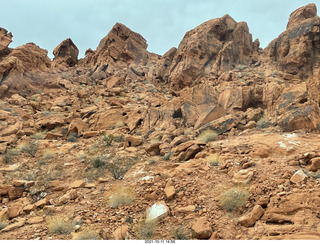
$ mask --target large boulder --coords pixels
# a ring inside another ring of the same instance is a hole
[[[257,42],[252,42],[252,36],[249,32],[248,25],[244,22],[238,23],[227,14],[221,18],[213,19],[206,22],[186,33],[177,50],[172,49],[169,53],[167,53],[165,58],[159,61],[163,66],[158,74],[162,80],[171,82],[171,89],[178,91],[187,86],[193,85],[197,79],[209,74],[221,74],[222,72],[234,67],[238,64],[251,63],[253,54],[258,48]]]
[[[54,57],[53,61],[53,65],[56,66],[71,67],[78,63],[78,58],[79,50],[70,38],[68,38],[60,43],[53,51]]]
[[[264,51],[276,64],[278,69],[294,75],[298,75],[302,78],[308,77],[311,73],[313,67],[320,62],[315,60],[319,57],[320,49],[320,19],[317,15],[316,4],[310,4],[300,8],[291,14],[287,28],[279,37],[272,41]]]
[[[11,32],[7,33],[9,32],[5,29],[0,27],[0,57],[2,54],[6,54],[9,50],[8,51],[8,46],[12,41],[12,36]]]

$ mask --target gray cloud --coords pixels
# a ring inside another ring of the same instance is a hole
[[[268,0],[264,1],[250,0],[170,0],[59,0],[52,1],[34,0],[11,0],[1,3],[2,12],[0,18],[0,25],[13,33],[13,42],[10,47],[15,47],[30,42],[34,42],[42,48],[46,48],[51,59],[53,49],[63,40],[70,37],[79,48],[81,57],[83,57],[85,50],[89,48],[96,49],[99,42],[110,30],[115,23],[119,22],[124,24],[134,31],[140,33],[148,42],[148,50],[162,55],[173,46],[177,47],[186,32],[207,20],[228,14],[238,21],[246,21],[254,38],[259,38],[263,48],[272,40],[285,30],[290,13],[299,7],[311,3],[307,0]]]

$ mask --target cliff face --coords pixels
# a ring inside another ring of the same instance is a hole
[[[238,23],[228,15],[210,20],[187,32],[177,48],[172,48],[162,56],[148,52],[145,38],[118,22],[100,42],[96,50],[87,49],[85,58],[78,60],[78,49],[71,39],[64,40],[53,50],[54,60],[47,58],[47,51],[30,42],[14,49],[8,47],[13,35],[0,27],[0,239],[77,239],[83,232],[90,231],[90,238],[103,239],[149,239],[140,233],[154,234],[153,239],[319,239],[319,203],[320,145],[318,132],[320,128],[320,23],[315,3],[296,9],[290,16],[287,28],[262,51],[257,40],[253,41],[247,23]],[[60,215],[73,220],[81,226],[69,235],[52,234],[49,224],[52,215]],[[155,230],[146,229],[145,216],[155,202],[162,212],[156,218],[159,228]],[[109,202],[132,199],[118,204]]]

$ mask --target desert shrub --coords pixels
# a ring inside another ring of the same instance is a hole
[[[230,211],[236,210],[241,207],[245,206],[249,196],[249,193],[245,188],[237,186],[235,187],[233,187],[223,192],[220,197],[220,201],[221,205],[225,210]]]
[[[207,164],[210,165],[214,166],[218,166],[220,161],[219,155],[215,153],[216,154],[213,154],[209,155],[206,159]]]
[[[129,204],[135,199],[135,195],[133,191],[134,190],[128,187],[120,186],[119,186],[110,194],[108,200],[108,204],[109,206],[114,208],[118,208],[119,205],[124,205]]]
[[[209,141],[214,141],[218,139],[218,135],[217,132],[214,131],[210,129],[203,131],[197,138],[197,139],[206,143],[211,142]]]
[[[91,159],[91,163],[94,168],[102,168],[106,166],[107,162],[106,156],[104,155],[100,155],[96,156]]]
[[[123,179],[123,178],[127,172],[135,163],[135,162],[136,161],[125,158],[116,158],[111,161],[109,161],[106,165],[107,170],[111,173],[114,179]]]
[[[37,152],[39,147],[39,143],[36,141],[33,140],[27,143],[22,145],[20,149],[21,152],[27,153],[33,157],[35,157],[36,152]]]
[[[6,164],[8,164],[14,161],[15,156],[19,155],[18,154],[18,152],[17,151],[13,149],[11,149],[7,150],[2,156],[3,158],[3,162]]]
[[[3,219],[0,219],[0,231],[6,227],[7,225],[7,221]]]
[[[100,238],[99,234],[97,230],[94,230],[90,228],[87,228],[77,233],[73,239],[76,240],[99,240]]]
[[[146,221],[144,218],[137,223],[136,230],[137,237],[142,240],[151,240],[154,235],[156,231],[157,226],[157,222],[155,220],[151,221]]]
[[[191,238],[191,233],[190,229],[188,229],[182,225],[179,226],[179,227],[175,229],[174,234],[174,239],[177,240],[190,240]]]
[[[35,133],[32,135],[31,136],[32,139],[36,140],[40,140],[45,139],[45,138],[47,134],[47,130],[43,130],[45,131],[40,131]]]
[[[87,155],[83,153],[80,153],[80,155],[79,153],[77,157],[78,159],[81,163],[85,163],[87,160]]]
[[[47,160],[50,159],[54,158],[55,154],[53,151],[48,150],[44,152],[43,157],[43,158]]]
[[[268,128],[271,124],[271,122],[266,118],[262,118],[258,121],[257,122],[257,126],[256,124],[257,128],[261,129],[266,128]]]
[[[163,155],[163,160],[169,161],[167,160],[169,160],[172,153],[170,150],[169,152],[165,153],[164,157]]]
[[[66,217],[61,215],[56,215],[58,216],[49,217],[47,220],[47,226],[50,233],[55,234],[60,234],[67,235],[74,231],[76,223],[72,220]]]
[[[112,143],[114,139],[114,137],[111,133],[110,135],[104,135],[102,138],[102,139],[105,143],[105,146],[111,146]]]
[[[78,134],[76,132],[72,132],[67,136],[66,140],[67,138],[67,141],[72,142],[77,142],[78,140]]]

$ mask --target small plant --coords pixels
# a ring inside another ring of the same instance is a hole
[[[209,155],[206,159],[207,164],[210,165],[214,166],[218,166],[220,161],[219,155],[215,153],[216,154],[213,154]]]
[[[45,151],[43,155],[43,159],[47,160],[50,159],[54,158],[55,154],[53,151],[47,150],[49,151]]]
[[[82,163],[85,163],[87,161],[87,157],[86,154],[82,153],[81,153],[77,156],[78,160]]]
[[[100,238],[98,231],[90,228],[87,228],[77,233],[73,239],[74,240],[99,240]]]
[[[124,205],[129,204],[135,199],[135,195],[134,194],[133,189],[132,189],[128,187],[121,186],[117,188],[110,194],[110,195],[108,199],[108,204],[109,206],[114,208],[118,208],[119,205]]]
[[[224,209],[228,211],[232,211],[236,210],[241,207],[245,206],[249,196],[249,192],[244,188],[237,186],[238,187],[233,187],[223,192],[220,197],[220,201],[221,205]]]
[[[271,123],[268,119],[263,117],[264,118],[262,118],[258,121],[256,126],[260,129],[267,128],[271,125]]]
[[[0,231],[6,227],[7,225],[7,221],[4,219],[0,219]]]
[[[105,143],[105,146],[111,146],[112,143],[114,139],[114,137],[111,133],[110,135],[104,135],[102,139]]]
[[[20,149],[21,152],[27,153],[33,157],[35,157],[36,153],[37,152],[39,147],[39,143],[37,141],[33,140],[27,143],[28,144],[23,144]]]
[[[168,161],[169,160],[172,153],[170,150],[169,152],[165,153],[164,157],[163,155],[163,160]]]
[[[55,234],[60,234],[67,235],[74,231],[76,223],[72,220],[66,217],[61,215],[56,215],[58,216],[49,217],[47,220],[47,226],[50,233]]]
[[[144,219],[143,219],[139,221],[136,227],[136,232],[139,239],[144,240],[151,240],[154,235],[157,227],[157,223],[155,220],[151,221],[147,221]]]
[[[127,172],[135,163],[132,159],[132,161],[130,161],[125,158],[117,158],[112,161],[108,162],[106,165],[106,167],[108,170],[112,175],[114,179],[123,179],[123,178]]]
[[[210,129],[203,131],[197,138],[197,139],[206,143],[211,142],[209,141],[214,141],[218,139],[218,135],[217,132],[214,131]]]
[[[36,140],[40,140],[45,139],[45,138],[47,134],[47,130],[45,130],[43,131],[37,132],[32,135],[31,136],[32,139]]]
[[[8,150],[4,153],[2,157],[3,157],[3,161],[5,164],[9,164],[9,163],[13,162],[14,158],[14,157],[18,155],[17,151],[13,149],[10,149]]]
[[[67,136],[66,140],[67,138],[67,141],[72,142],[77,142],[78,140],[78,134],[76,132],[72,132]]]
[[[175,230],[174,235],[174,239],[177,240],[190,240],[191,238],[191,232],[190,230],[185,228],[185,227],[181,225],[182,226],[180,226]]]
[[[92,157],[91,163],[94,168],[100,168],[105,167],[107,163],[106,156],[104,155],[99,155],[97,156],[93,158]]]

